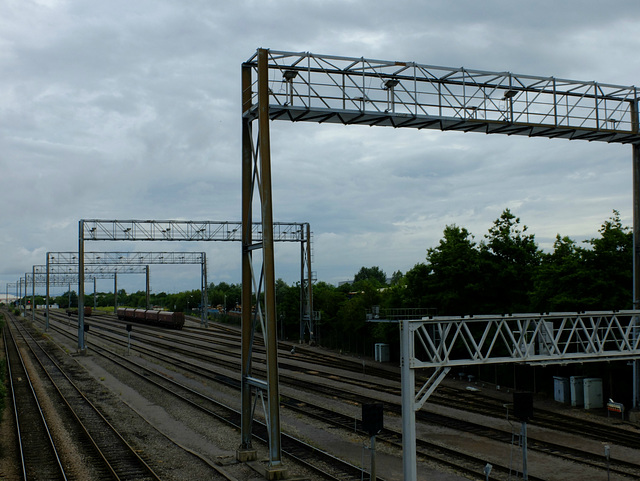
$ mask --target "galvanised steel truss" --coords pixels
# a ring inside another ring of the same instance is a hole
[[[634,308],[640,307],[640,140],[638,116],[638,91],[634,87],[498,72],[442,67],[403,61],[388,61],[259,49],[242,66],[242,142],[243,282],[245,305],[251,298],[251,285],[256,293],[265,293],[265,302],[256,312],[263,328],[267,350],[268,375],[266,383],[254,379],[251,374],[251,357],[253,326],[249,312],[243,317],[242,406],[242,440],[237,457],[247,459],[251,451],[251,389],[268,393],[269,463],[275,473],[282,470],[278,402],[274,278],[273,239],[266,237],[260,242],[253,241],[251,228],[253,211],[259,213],[264,232],[270,231],[272,219],[271,171],[269,120],[299,121],[477,132],[632,144],[634,191]],[[634,407],[640,399],[640,363],[634,362]],[[260,269],[253,269],[253,254],[258,248],[262,252]],[[258,129],[252,129],[253,121],[257,121]]]
[[[85,266],[85,279],[113,279],[116,274],[142,274],[147,272],[147,266],[143,265],[136,266],[128,265],[119,266],[116,265],[112,266]],[[77,283],[78,279],[77,263],[73,266],[49,265],[49,284],[53,286],[65,285],[64,279],[72,279],[72,283]],[[47,281],[47,265],[34,265],[33,278],[36,285],[46,285]]]
[[[594,360],[609,361],[632,358],[640,355],[640,311],[634,311],[531,314],[515,314],[500,316],[489,316],[439,317],[407,322],[412,338],[410,347],[411,357],[411,366],[415,368],[433,368],[514,362],[525,362],[531,364],[553,364]]]
[[[237,242],[241,241],[242,222],[224,221],[141,220],[110,220],[84,219],[79,222],[79,251],[84,251],[84,241],[206,241]],[[306,318],[304,312],[313,312],[312,301],[311,240],[310,227],[308,223],[274,222],[270,231],[275,242],[299,242],[301,246],[301,301],[305,303],[301,308],[301,340],[304,336],[304,327],[308,327],[312,340],[314,331],[313,316]],[[262,239],[263,228],[261,224],[255,223],[251,228],[253,239]],[[83,337],[79,329],[79,349]],[[83,316],[79,315],[79,322],[83,323]],[[78,256],[78,265],[82,261]],[[202,304],[207,305],[206,298]],[[79,290],[83,289],[79,284]]]
[[[518,74],[436,66],[416,63],[321,55],[305,52],[288,52],[259,49],[244,65],[257,73],[260,53],[265,52],[268,98],[268,115],[270,119],[369,125],[490,133],[637,144],[640,140],[638,133],[637,88],[633,87]],[[251,106],[242,113],[250,118],[259,117],[258,80],[249,85]]]
[[[313,283],[315,280],[313,277],[312,266],[311,237],[310,224],[308,223],[302,228],[306,228],[305,238],[309,241],[301,244],[301,277],[300,300],[300,328],[299,339],[302,344],[305,339],[305,331],[309,333],[309,340],[310,344],[314,344],[316,335],[315,328],[317,319],[314,317],[313,304]]]
[[[400,323],[401,334],[404,474],[406,479],[416,479],[416,445],[415,414],[423,405],[452,367],[485,364],[523,363],[532,364],[560,364],[637,359],[640,355],[640,311],[532,314],[516,314],[496,317],[490,316],[440,317],[418,320],[405,320]],[[430,378],[418,391],[415,384],[415,369],[435,368]]]
[[[19,298],[19,290],[18,292],[19,286],[19,282],[14,282],[16,283],[6,283],[6,298],[8,302],[9,290],[9,289],[11,286],[14,290],[16,294],[16,297]]]
[[[96,220],[86,219],[81,221],[84,225],[84,239],[96,241],[111,241],[115,240],[130,241],[233,241],[237,242],[241,241],[241,233],[242,223],[230,221],[192,221],[170,220]],[[285,242],[303,242],[307,240],[305,228],[306,223],[295,223],[273,222],[273,236],[276,241]],[[252,227],[253,236],[257,239],[262,237],[262,226],[256,223]]]
[[[170,264],[203,264],[206,260],[206,252],[147,252],[115,251],[113,252],[85,252],[85,265],[108,265],[112,266],[127,265]],[[66,265],[78,265],[78,252],[49,252],[50,264]]]
[[[206,252],[118,252],[85,252],[84,259],[84,265],[107,266],[124,266],[146,265],[146,286],[147,308],[149,308],[150,287],[149,264],[201,264],[201,306],[208,305]],[[77,252],[48,252],[47,257],[47,267],[51,264],[78,266],[79,257]],[[209,325],[204,308],[201,312],[201,323]]]
[[[72,268],[58,268],[48,274],[45,265],[33,265],[31,274],[25,272],[25,304],[27,295],[27,286],[30,284],[32,288],[31,303],[35,307],[35,294],[36,286],[46,286],[47,290],[46,299],[45,331],[49,328],[49,286],[69,286],[78,282],[78,274],[76,269]],[[99,268],[86,267],[85,272],[85,279],[89,279],[94,281],[94,288],[96,279],[111,279],[115,277],[118,272],[130,274],[133,273],[143,273],[147,271],[146,267],[138,266],[124,266],[121,268],[108,270],[103,267]],[[35,309],[32,309],[32,320],[35,320]]]
[[[32,302],[35,296],[35,285],[46,285],[46,301],[45,332],[49,326],[50,286],[70,285],[79,282],[79,275],[77,269],[77,253],[55,253],[48,252],[46,265],[33,265]],[[147,274],[147,297],[149,291],[148,287],[149,271],[148,265],[94,265],[85,266],[83,282],[87,280],[93,280],[95,293],[97,279],[114,279],[114,297],[117,305],[117,274]],[[68,254],[69,259],[73,257],[73,263],[64,261]],[[36,317],[34,311],[32,318]]]

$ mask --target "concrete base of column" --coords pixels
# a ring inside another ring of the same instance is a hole
[[[265,479],[270,480],[281,480],[286,479],[287,472],[287,468],[283,466],[274,467],[272,466],[266,466],[265,469]]]
[[[257,460],[257,451],[254,449],[245,449],[239,448],[236,452],[236,460],[242,463],[253,461]]]

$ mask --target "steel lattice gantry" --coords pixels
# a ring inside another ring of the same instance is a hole
[[[150,291],[148,266],[152,264],[201,264],[201,305],[207,305],[207,285],[206,252],[124,252],[118,251],[116,252],[84,252],[84,266],[117,266],[121,267],[142,265],[146,266],[146,282],[147,308],[149,308],[149,297]],[[78,252],[48,252],[47,257],[47,264],[70,265],[78,267]],[[203,324],[206,323],[204,310],[201,314]]]
[[[241,241],[242,222],[224,221],[141,220],[110,220],[84,219],[79,221],[79,254],[76,261],[79,267],[79,272],[83,272],[82,266],[85,262],[84,241],[204,241],[237,242]],[[301,300],[305,299],[305,306],[301,308],[301,332],[304,332],[304,323],[313,337],[314,330],[313,316],[305,317],[303,312],[313,312],[312,296],[311,250],[310,227],[308,223],[276,222],[271,225],[268,237],[277,242],[298,242],[301,246]],[[264,231],[261,224],[256,223],[250,228],[253,239],[261,239]],[[79,311],[79,349],[84,349],[82,332],[84,319],[82,310]],[[80,278],[78,284],[79,296],[83,303],[84,291],[83,283]]]
[[[6,283],[6,293],[7,305],[8,303],[9,289],[11,286],[15,290],[16,296],[17,299],[19,294],[18,290],[19,282],[14,282],[16,283]]]
[[[257,75],[244,90],[249,102],[242,115],[250,119],[259,118],[259,65],[261,55],[265,61],[264,72],[268,77],[267,94],[268,110],[265,114],[271,119],[325,123],[374,125],[422,129],[450,130],[637,144],[640,140],[638,133],[638,93],[635,87],[499,72],[444,67],[416,63],[321,55],[305,52],[288,52],[260,49],[243,65]]]
[[[78,282],[79,278],[77,270],[77,263],[65,265],[50,265],[49,263],[45,265],[34,265],[32,269],[32,275],[27,277],[27,281],[31,277],[32,293],[32,305],[35,306],[35,287],[38,285],[46,285],[46,297],[45,306],[46,311],[45,322],[45,331],[48,331],[49,324],[50,286],[69,286]],[[89,279],[94,281],[94,295],[95,293],[95,281],[98,279],[116,279],[118,273],[127,274],[135,274],[146,273],[148,276],[148,266],[142,266],[125,265],[121,266],[86,266],[84,276],[85,280]],[[35,320],[35,309],[32,309],[32,320]]]
[[[423,405],[452,367],[485,364],[525,363],[542,365],[637,359],[640,354],[640,310],[633,311],[530,314],[516,314],[496,317],[492,316],[438,317],[426,319],[401,321],[403,451],[404,479],[416,479],[416,443],[415,414]],[[434,372],[426,383],[417,390],[415,384],[415,369],[433,368]]]
[[[269,121],[278,120],[431,129],[632,144],[634,191],[634,308],[640,307],[640,140],[638,116],[638,93],[635,87],[518,74],[433,66],[411,62],[389,61],[259,49],[242,66],[242,190],[243,296],[245,305],[251,298],[251,289],[265,295],[264,305],[255,310],[266,339],[268,373],[266,383],[254,379],[251,374],[251,357],[253,324],[249,313],[243,314],[243,348],[242,439],[238,457],[247,457],[251,451],[251,389],[267,392],[270,448],[269,463],[275,472],[281,468],[281,459],[275,336],[275,315],[273,239],[266,236],[258,243],[252,236],[253,212],[259,213],[264,232],[269,232],[272,218],[271,171]],[[634,406],[640,399],[640,364],[634,361]],[[253,253],[261,251],[260,268],[253,268]],[[259,128],[252,128],[255,120]]]
[[[201,291],[204,299],[206,299],[206,253],[140,252],[85,252],[84,275],[104,272],[112,274],[105,278],[114,278],[114,309],[117,309],[117,274],[122,273],[128,274],[137,273],[144,273],[146,277],[146,287],[147,307],[149,303],[149,264],[201,264],[201,276],[202,282]],[[46,265],[46,274],[60,272],[66,269],[73,269],[77,274],[79,261],[77,252],[47,252]],[[84,280],[78,276],[75,282],[82,282],[84,295]],[[49,299],[49,285],[47,285],[47,307]],[[95,289],[95,279],[100,277],[93,276]]]

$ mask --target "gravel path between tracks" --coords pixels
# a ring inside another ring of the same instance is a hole
[[[266,479],[257,470],[264,464],[268,456],[265,448],[255,443],[259,460],[253,467],[235,462],[235,453],[240,441],[240,435],[237,430],[211,422],[203,423],[201,414],[187,409],[176,409],[174,401],[153,391],[131,375],[91,352],[90,343],[87,355],[76,355],[74,345],[51,329],[46,336],[63,348],[58,350],[58,359],[68,366],[81,366],[86,374],[82,380],[83,387],[92,393],[93,400],[107,418],[115,424],[163,479],[168,481],[176,480],[224,479],[234,481],[256,481]],[[325,427],[321,422],[310,421],[282,410],[282,430],[320,447],[327,446],[355,464],[369,465],[368,440],[356,434],[344,434]],[[167,376],[206,391],[213,398],[239,409],[239,392],[219,385],[204,385],[200,382],[183,376],[169,366],[160,366],[132,352],[132,357]],[[15,429],[12,422],[3,422],[1,428],[0,479],[17,480],[21,477],[16,471],[15,452]],[[63,454],[66,465],[71,467],[72,479],[91,481],[97,479],[88,467],[83,465],[82,455],[76,451],[63,422],[57,421],[52,426],[58,438],[68,437],[64,444],[69,447]],[[376,454],[378,475],[388,481],[402,481],[402,453],[393,453],[378,444]],[[422,465],[419,474],[419,480],[440,481],[463,481],[467,478]],[[316,481],[324,479],[285,457],[284,462],[288,471],[288,479]],[[167,438],[176,439],[185,449],[174,446]],[[54,402],[44,402],[54,412]],[[198,457],[190,455],[189,451],[200,453]],[[354,406],[354,412],[359,412],[359,406]],[[5,417],[10,413],[10,409],[5,409]],[[60,418],[53,413],[52,419]]]
[[[76,355],[74,344],[50,330],[49,336],[69,353],[61,356],[65,363],[81,366],[88,375],[84,382],[93,391],[101,410],[121,428],[163,479],[170,480],[199,479],[223,479],[241,481],[257,481],[265,478],[249,465],[234,463],[236,449],[240,440],[239,431],[212,422],[202,423],[202,414],[186,409],[176,409],[175,404],[169,397],[158,394],[138,381],[135,377],[89,351],[87,355]],[[353,463],[369,466],[368,439],[354,433],[348,434],[327,428],[322,424],[289,412],[285,407],[282,411],[282,430],[320,447],[327,446]],[[470,452],[485,452],[487,461],[505,451],[505,447],[440,427],[419,427],[419,436],[437,443],[455,445]],[[183,375],[169,365],[160,366],[132,351],[131,357],[170,377],[203,390],[211,397],[239,409],[239,395],[237,391],[220,385],[209,385]],[[0,479],[20,479],[15,470],[15,445],[10,442],[15,439],[10,411],[6,408],[0,432]],[[402,481],[402,454],[378,444],[377,455],[378,475],[389,481]],[[466,479],[458,474],[420,463],[418,481],[462,481]],[[546,470],[550,480],[571,480],[600,479],[577,467],[566,472],[567,467],[558,468],[551,463]],[[321,480],[292,461],[284,459],[290,479]],[[356,417],[360,417],[360,406],[351,406],[341,401],[326,398],[323,403],[337,411]],[[319,397],[281,385],[281,393],[316,402]],[[576,439],[553,432],[538,434],[560,442],[575,443]],[[400,416],[386,415],[384,424],[399,430],[401,422]],[[424,408],[445,414],[452,409],[430,404]],[[601,444],[584,439],[583,444],[591,446],[595,453],[602,449]],[[76,479],[92,481],[91,473],[78,472]],[[262,463],[268,457],[265,448],[256,446]],[[511,395],[505,392],[493,392],[495,396],[509,401]],[[458,415],[477,421],[478,416],[458,411]],[[176,439],[185,449],[174,447],[166,437]],[[632,458],[639,452],[630,449],[624,456]],[[72,459],[82,457],[71,450],[68,457]],[[483,422],[504,424],[501,420],[489,419]],[[201,458],[190,455],[189,451],[200,453]],[[532,455],[530,464],[537,463],[536,455]],[[579,413],[580,416],[593,417],[591,413]],[[552,402],[548,407],[562,409]],[[78,469],[82,469],[82,459],[76,459],[80,465]]]
[[[178,439],[183,446],[202,453],[210,459],[224,464],[224,469],[239,481],[265,479],[252,472],[241,474],[239,470],[246,470],[246,466],[234,464],[235,453],[240,441],[239,432],[219,425],[203,424],[198,411],[185,409],[175,410],[170,399],[162,400],[139,383],[134,376],[113,368],[112,364],[97,356],[78,356],[77,360],[97,379],[117,395],[120,400],[161,432],[174,439]],[[339,453],[356,464],[369,465],[368,439],[356,434],[345,434],[329,429],[323,423],[300,418],[297,414],[289,414],[284,409],[281,418],[283,431],[293,435],[321,448],[331,447],[331,451]],[[239,409],[239,392],[220,385],[208,386],[189,378],[166,366],[161,366],[136,356],[135,360],[185,385],[191,385],[211,397]],[[379,445],[376,454],[378,475],[389,481],[402,481],[402,460],[400,452],[393,452]],[[467,478],[421,466],[420,479],[438,481],[461,481]],[[324,479],[285,459],[290,478],[314,481]],[[265,448],[259,447],[259,459],[267,460],[267,453]],[[292,389],[282,388],[283,395]],[[296,396],[302,394],[296,390]]]

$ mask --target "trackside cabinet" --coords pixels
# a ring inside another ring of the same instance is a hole
[[[570,400],[570,393],[569,378],[563,377],[554,376],[554,400],[561,403],[565,404],[569,404]]]
[[[375,347],[375,361],[380,362],[389,362],[390,357],[389,350],[389,344],[381,343],[376,343],[374,347]]]
[[[603,399],[602,384],[602,378],[586,378],[583,380],[584,392],[584,409],[595,409],[604,407]]]
[[[570,376],[570,383],[571,406],[576,407],[580,407],[584,406],[584,379],[588,376]]]

